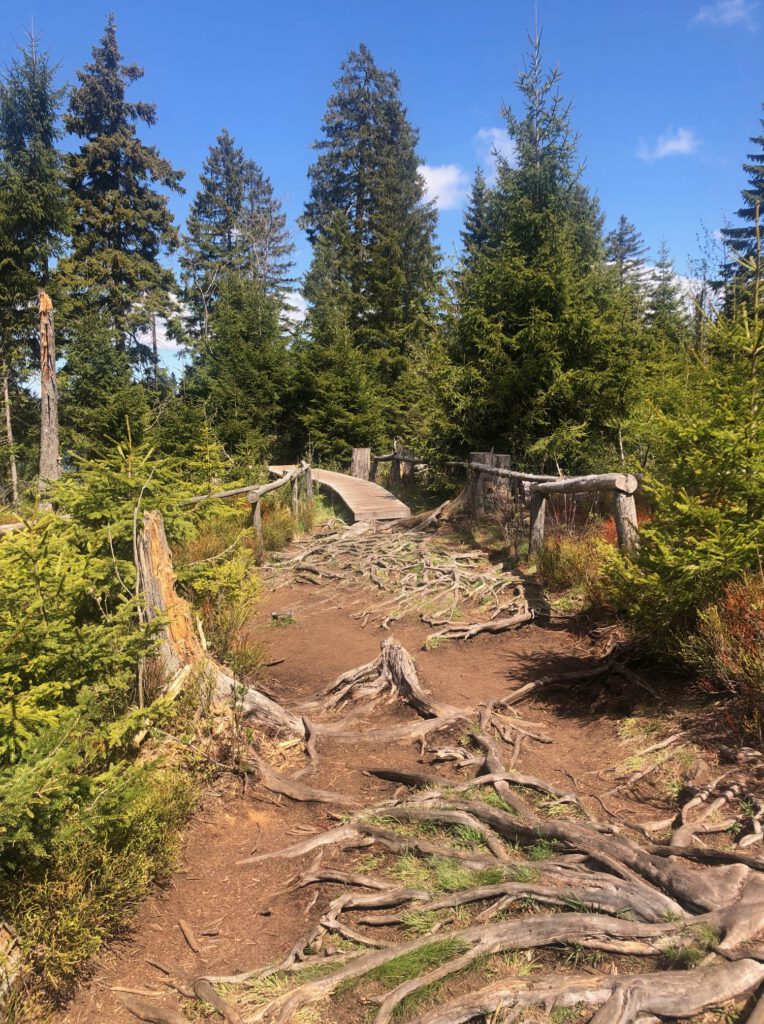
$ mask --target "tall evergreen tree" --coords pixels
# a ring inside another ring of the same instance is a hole
[[[313,145],[319,155],[309,172],[311,190],[301,222],[314,248],[314,262],[305,282],[305,295],[314,304],[325,289],[345,291],[345,313],[353,344],[372,356],[380,384],[392,385],[405,368],[411,346],[428,332],[436,287],[438,255],[434,240],[436,215],[433,204],[426,202],[416,149],[418,133],[409,122],[400,98],[400,83],[394,72],[380,70],[367,47],[362,45],[347,57],[323,118],[323,137]],[[326,246],[334,247],[335,259],[327,259]],[[332,264],[332,278],[325,273]]]
[[[614,302],[614,281],[605,264],[599,207],[581,181],[569,108],[558,93],[559,72],[545,69],[538,37],[517,83],[524,103],[520,114],[504,109],[508,131],[516,147],[516,161],[498,160],[497,186],[490,193],[489,238],[474,260],[464,265],[456,281],[455,306],[448,319],[453,361],[461,368],[462,388],[451,389],[455,427],[454,444],[482,447],[498,444],[522,457],[557,458],[569,469],[617,455],[617,420],[623,415],[633,376],[634,347],[623,338],[622,310]]]
[[[664,355],[680,350],[687,343],[690,324],[689,312],[682,295],[667,244],[663,241],[653,273],[646,320],[654,348]]]
[[[729,226],[722,229],[723,240],[740,256],[751,257],[756,254],[756,221],[761,219],[764,208],[764,118],[760,118],[761,135],[750,137],[750,143],[758,149],[748,154],[747,159],[742,165],[748,181],[747,186],[741,193],[743,204],[737,211],[737,217],[742,223],[736,226]],[[757,206],[760,212],[757,219]]]
[[[490,193],[482,168],[477,168],[473,181],[470,197],[464,216],[464,224],[460,234],[466,260],[470,260],[487,244],[490,234]]]
[[[174,283],[172,272],[160,263],[162,256],[176,249],[178,239],[166,192],[182,192],[181,175],[154,147],[145,145],[137,136],[136,124],[151,126],[157,121],[155,104],[126,100],[126,89],[144,75],[141,67],[124,63],[118,45],[114,17],[110,14],[102,40],[93,49],[93,60],[77,73],[79,84],[72,92],[64,127],[83,141],[79,151],[71,155],[69,165],[74,211],[74,224],[71,252],[60,266],[60,285],[68,292],[70,332],[75,320],[97,312],[103,315],[118,347],[126,349],[134,359],[148,361],[151,353],[139,338],[151,325],[153,314],[168,314]]]
[[[621,214],[615,229],[608,234],[605,241],[606,249],[606,257],[616,268],[620,281],[625,284],[627,282],[641,286],[643,282],[645,272],[646,256],[648,249],[641,235],[633,224],[627,219],[625,215]]]
[[[283,295],[295,283],[293,254],[295,249],[279,199],[275,196],[271,180],[254,160],[249,160],[245,163],[243,200],[238,229],[245,273],[252,279],[260,282],[267,292]]]
[[[237,146],[229,132],[224,129],[210,148],[200,175],[200,187],[190,207],[180,261],[184,278],[185,298],[192,311],[192,332],[208,335],[210,313],[219,290],[222,276],[226,271],[236,266],[238,257],[238,226],[244,199],[245,161],[243,150]]]
[[[203,166],[199,189],[191,205],[181,258],[186,301],[191,309],[191,334],[207,336],[211,312],[218,297],[223,276],[230,272],[241,273],[262,284],[266,290],[283,294],[293,282],[291,257],[295,249],[286,226],[286,219],[269,179],[258,164],[246,158],[228,131],[223,130],[211,148]]]
[[[279,437],[285,396],[288,386],[288,354],[280,320],[281,306],[278,298],[267,293],[261,284],[230,271],[222,276],[218,299],[211,312],[208,335],[195,347],[192,365],[186,376],[186,390],[191,398],[205,405],[210,424],[231,455],[246,452],[248,462],[262,463],[270,456]]]

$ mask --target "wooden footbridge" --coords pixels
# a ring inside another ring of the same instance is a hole
[[[320,486],[336,495],[348,509],[356,521],[386,521],[404,518],[411,515],[410,508],[388,491],[375,483],[342,473],[312,468],[312,480]],[[282,476],[292,472],[297,468],[292,465],[269,465],[269,471],[276,476]]]

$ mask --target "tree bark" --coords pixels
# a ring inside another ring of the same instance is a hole
[[[19,499],[18,480],[11,412],[9,388],[9,373],[7,365],[3,364],[2,370],[3,378],[3,396],[6,436],[8,450],[9,472],[11,491],[11,503],[13,508],[17,508]]]
[[[61,474],[59,448],[58,398],[57,388],[55,340],[53,320],[53,305],[51,299],[44,290],[40,289],[38,296],[40,358],[41,376],[41,429],[39,475],[39,490],[43,493],[48,482],[58,480]]]

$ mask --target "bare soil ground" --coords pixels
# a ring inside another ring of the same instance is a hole
[[[280,961],[310,927],[311,919],[337,895],[336,887],[325,885],[294,889],[290,883],[307,862],[275,859],[237,867],[237,861],[294,844],[335,826],[342,807],[293,801],[264,790],[254,775],[248,780],[223,774],[207,788],[188,828],[180,868],[137,910],[131,931],[105,951],[69,1007],[55,1018],[59,1024],[126,1023],[135,1019],[120,1003],[126,990],[177,1008],[184,1004],[162,984],[161,964],[190,977],[234,974]],[[465,708],[500,699],[525,682],[590,666],[601,650],[573,624],[529,624],[520,629],[422,648],[432,628],[411,613],[384,632],[373,621],[364,626],[353,614],[379,596],[373,589],[350,589],[331,581],[322,586],[296,583],[265,593],[250,629],[264,644],[266,661],[284,660],[268,670],[264,685],[269,696],[290,707],[312,696],[339,675],[378,656],[381,639],[392,634],[414,657],[420,681],[434,699]],[[608,795],[618,782],[651,762],[626,759],[684,726],[681,714],[669,721],[657,711],[655,697],[628,681],[602,698],[598,689],[577,688],[573,695],[545,694],[520,706],[522,711],[552,743],[525,741],[517,768],[568,791],[574,790],[591,814],[606,820],[608,811],[626,820],[641,822],[673,814],[682,785],[720,775],[712,721],[701,729],[689,751],[651,771],[645,781]],[[421,748],[417,742],[375,742],[377,731],[411,719],[397,703],[374,704],[353,726],[364,733],[363,741],[349,745],[322,738],[318,765],[302,781],[350,797],[361,806],[372,806],[393,796],[395,784],[362,774],[372,768],[423,771]],[[274,768],[294,776],[308,764],[296,740],[272,740],[263,751]],[[364,1020],[366,1011],[345,995],[322,1020]],[[472,775],[449,765],[437,765],[437,773],[459,781]],[[356,871],[365,851],[345,852],[339,862]],[[292,612],[285,625],[271,619],[273,611]],[[454,726],[453,743],[466,726]],[[650,684],[660,689],[664,681],[651,677]],[[192,1019],[207,1019],[203,1006]],[[448,994],[460,991],[455,981]]]

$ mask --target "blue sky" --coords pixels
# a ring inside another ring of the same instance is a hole
[[[503,142],[500,106],[517,100],[514,84],[533,22],[533,0],[283,0],[279,3],[194,0],[0,0],[0,59],[6,62],[32,20],[60,68],[61,80],[71,82],[101,34],[108,9],[115,11],[122,54],[145,67],[146,77],[133,88],[132,96],[157,103],[159,124],[145,135],[186,175],[187,196],[173,199],[174,212],[182,220],[208,146],[225,126],[270,176],[294,226],[307,192],[306,171],[331,85],[348,50],[366,41],[381,66],[397,70],[412,123],[421,130],[420,153],[440,207],[440,240],[446,256],[457,246],[464,192],[478,163],[490,170],[490,144]],[[748,137],[758,131],[764,90],[762,51],[764,0],[539,0],[545,57],[562,70],[562,92],[573,101],[573,121],[580,134],[586,182],[599,196],[610,227],[622,211],[635,223],[654,252],[665,238],[680,272],[687,272],[703,229],[716,230],[737,208]],[[297,235],[299,268],[305,268],[310,254],[306,241]]]

